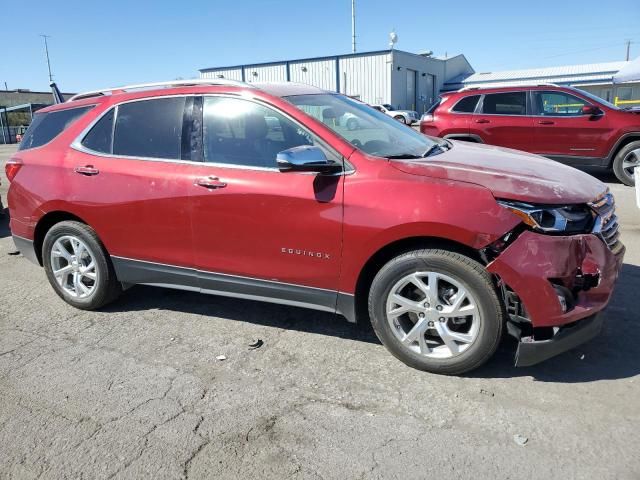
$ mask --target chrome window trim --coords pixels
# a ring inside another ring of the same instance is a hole
[[[282,173],[277,167],[260,167],[221,163],[152,157],[142,157],[100,152],[85,147],[82,142],[91,129],[107,114],[112,110],[115,110],[114,119],[112,127],[112,151],[115,132],[115,128],[119,106],[125,104],[164,98],[185,97],[216,97],[243,98],[238,93],[191,93],[185,94],[165,95],[125,100],[109,107],[95,118],[71,143],[70,147],[80,152],[105,158],[110,158],[170,163],[175,163],[223,168]],[[345,176],[355,173],[356,169],[338,152],[318,135],[310,130],[285,112],[259,98],[251,96],[244,99],[274,110],[305,130],[318,139],[337,157],[342,159],[344,170],[336,174],[323,176]],[[307,175],[318,175],[318,172],[286,172]]]

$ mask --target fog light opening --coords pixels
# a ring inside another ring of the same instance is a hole
[[[558,285],[553,285],[562,313],[566,313],[573,308],[573,296],[570,290],[565,287]]]

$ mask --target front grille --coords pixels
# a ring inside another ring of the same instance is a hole
[[[593,232],[601,238],[615,254],[622,246],[619,238],[620,236],[618,218],[615,213],[615,199],[611,193],[607,193],[598,199],[589,204],[592,209],[596,212],[597,216]]]

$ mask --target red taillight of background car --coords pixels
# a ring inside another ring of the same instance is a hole
[[[5,172],[7,177],[10,182],[14,179],[20,169],[24,164],[19,160],[11,159],[6,163],[5,168]]]

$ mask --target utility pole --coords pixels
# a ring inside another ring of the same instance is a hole
[[[352,0],[351,4],[352,18],[352,53],[356,53],[356,33],[355,12],[355,0]]]
[[[626,40],[626,61],[629,61],[630,54],[630,50],[631,40]]]
[[[45,50],[47,62],[49,77],[49,82],[53,82],[53,76],[51,72],[50,60],[49,56],[47,39],[52,37],[49,37],[51,36],[44,34],[39,35],[44,38]]]

